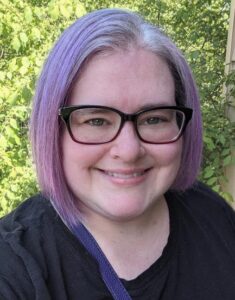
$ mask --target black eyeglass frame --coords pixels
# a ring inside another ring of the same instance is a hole
[[[123,127],[126,121],[130,121],[133,122],[135,131],[139,139],[143,142],[150,144],[167,144],[172,143],[176,141],[181,137],[193,115],[193,111],[191,108],[179,106],[158,106],[145,109],[138,111],[132,114],[127,114],[121,111],[111,107],[98,105],[76,105],[72,106],[66,106],[59,108],[59,116],[64,122],[71,137],[74,142],[81,144],[92,145],[96,145],[109,143],[116,139]],[[118,130],[115,136],[111,140],[103,142],[98,143],[84,142],[79,141],[74,138],[70,125],[69,119],[72,112],[78,109],[82,109],[84,108],[99,108],[109,110],[114,112],[118,114],[121,118],[121,122]],[[139,133],[138,129],[137,120],[139,115],[146,112],[153,110],[157,110],[160,109],[169,109],[178,111],[183,112],[185,118],[183,126],[177,137],[167,142],[157,142],[159,143],[148,141],[143,139]]]

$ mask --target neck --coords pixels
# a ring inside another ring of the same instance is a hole
[[[169,234],[169,213],[165,198],[159,199],[158,203],[142,216],[133,220],[123,221],[111,220],[99,215],[92,216],[92,218],[87,218],[84,224],[94,237],[119,277],[129,280],[136,277],[151,266],[161,255],[167,241]]]

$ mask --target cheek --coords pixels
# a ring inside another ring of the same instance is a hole
[[[62,139],[62,156],[63,166],[66,173],[70,170],[80,170],[91,167],[92,166],[103,156],[104,151],[103,147],[91,145],[85,145],[74,142],[69,135],[65,132]]]
[[[182,142],[181,140],[177,141],[177,142],[169,144],[158,145],[154,152],[155,161],[161,166],[173,166],[178,168],[180,164],[182,151]]]

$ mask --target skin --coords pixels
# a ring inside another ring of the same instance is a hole
[[[79,202],[85,224],[93,234],[116,271],[120,277],[131,279],[135,277],[152,264],[161,254],[166,244],[169,233],[169,214],[164,194],[169,189],[176,177],[180,164],[182,148],[182,139],[170,144],[158,145],[148,144],[140,141],[137,137],[131,122],[126,122],[119,136],[112,142],[101,145],[84,145],[73,142],[66,129],[62,138],[63,160],[63,166],[67,183]],[[87,104],[102,105],[116,108],[127,113],[133,113],[148,105],[175,105],[175,88],[173,78],[167,65],[162,59],[143,49],[132,49],[127,51],[114,52],[110,54],[96,56],[88,63],[74,88],[69,105],[83,105]],[[130,258],[130,250],[136,253],[135,258]],[[153,234],[157,237],[153,241]]]

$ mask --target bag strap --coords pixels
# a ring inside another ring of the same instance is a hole
[[[122,283],[118,276],[114,270],[106,257],[103,252],[94,238],[91,234],[81,222],[80,224],[72,229],[73,232],[90,254],[95,258],[98,263],[102,278],[106,285],[106,286],[112,295],[115,300],[132,300]]]

